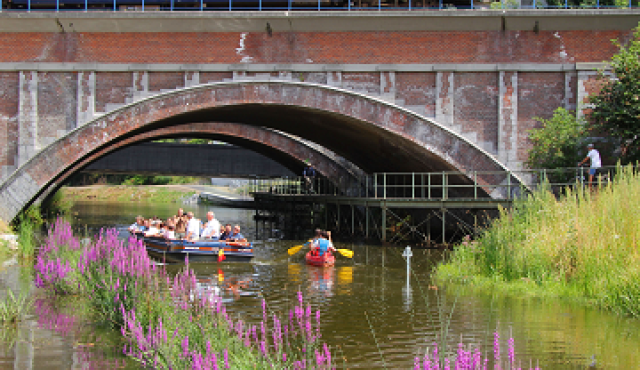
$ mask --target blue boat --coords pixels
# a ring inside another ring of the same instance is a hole
[[[191,241],[166,239],[162,237],[145,236],[142,237],[148,253],[154,257],[169,262],[178,262],[183,261],[188,257],[189,262],[221,262],[222,260],[229,261],[240,261],[249,262],[254,256],[252,243],[246,242],[231,242],[212,240]]]

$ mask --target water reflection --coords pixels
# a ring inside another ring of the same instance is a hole
[[[305,265],[309,279],[307,294],[307,296],[322,297],[333,297],[334,279],[334,273],[335,267],[321,267]]]

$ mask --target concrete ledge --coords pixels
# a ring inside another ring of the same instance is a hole
[[[282,11],[182,12],[156,11],[132,12],[88,11],[40,12],[6,11],[0,12],[0,32],[266,32],[266,24],[274,32],[296,32],[393,31],[535,31],[600,30],[629,30],[635,28],[640,20],[640,9],[533,10],[478,10],[358,11]]]
[[[462,72],[486,72],[507,71],[530,72],[552,72],[592,70],[599,70],[607,67],[608,63],[585,63],[565,64],[533,63],[507,63],[467,64],[331,64],[117,64],[95,63],[21,63],[0,63],[0,71],[6,72],[29,71],[52,72],[129,72],[136,71],[159,72],[183,72],[187,71],[200,72],[228,72],[232,71],[255,72],[275,72],[279,71],[300,72],[380,72],[384,71],[407,72],[437,72],[441,71]]]

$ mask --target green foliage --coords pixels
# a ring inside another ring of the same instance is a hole
[[[3,324],[14,323],[20,320],[26,316],[33,306],[33,299],[27,294],[23,294],[22,292],[16,297],[11,289],[7,289],[7,295],[4,301],[0,301],[0,320]]]
[[[37,242],[36,238],[37,230],[41,227],[44,222],[44,220],[40,212],[40,207],[31,205],[32,206],[20,213],[15,219],[13,224],[18,236],[18,248],[19,254],[23,257],[33,257],[36,247]]]
[[[461,244],[455,250],[449,262],[438,266],[436,275],[439,279],[478,284],[487,284],[507,290],[515,285],[527,286],[561,296],[582,298],[617,312],[640,316],[640,261],[636,241],[640,239],[640,174],[629,168],[619,168],[612,185],[599,188],[596,196],[580,188],[575,192],[568,189],[565,197],[559,200],[546,188],[540,189],[526,199],[518,201],[510,211],[503,210],[500,218],[474,243]]]
[[[634,37],[626,46],[617,41],[613,40],[614,44],[619,47],[619,52],[611,58],[611,71],[616,79],[612,79],[605,72],[601,72],[601,77],[604,84],[599,94],[590,96],[590,103],[594,105],[591,116],[598,129],[604,133],[618,139],[625,144],[622,155],[623,163],[630,163],[640,159],[640,27],[634,32]]]
[[[520,8],[520,3],[516,0],[501,0],[503,1],[498,1],[490,3],[490,9],[496,10],[501,9],[516,9]]]
[[[581,150],[584,146],[587,131],[585,127],[585,122],[576,118],[575,113],[560,107],[555,110],[551,119],[534,118],[542,123],[542,127],[537,129],[530,130],[529,133],[533,146],[529,153],[527,164],[530,168],[542,168],[549,169],[567,167],[574,167],[583,157]]]
[[[40,213],[43,219],[51,220],[63,215],[69,212],[73,204],[71,201],[64,197],[63,193],[60,189],[52,195],[48,197],[41,203],[40,208]]]

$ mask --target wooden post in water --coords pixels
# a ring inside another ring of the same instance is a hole
[[[446,244],[446,208],[442,208],[441,210],[442,214],[442,241],[443,245]]]
[[[386,241],[386,204],[383,204],[381,208],[381,222],[382,228],[381,232],[382,234],[382,238],[381,238],[383,242]]]
[[[365,236],[368,240],[369,234],[369,208],[367,204],[365,204]]]

